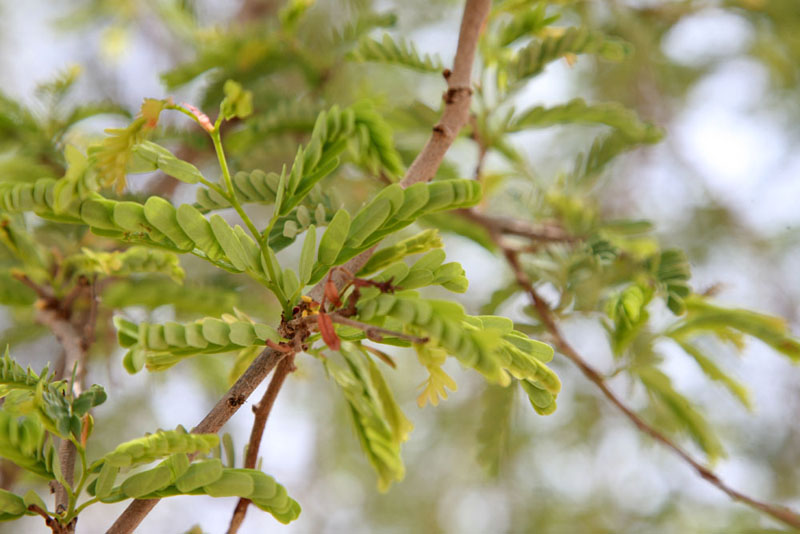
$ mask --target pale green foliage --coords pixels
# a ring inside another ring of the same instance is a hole
[[[510,446],[511,422],[516,389],[508,387],[501,387],[494,385],[488,385],[482,397],[484,408],[477,437],[480,448],[477,456],[478,460],[485,468],[490,476],[498,476],[502,459],[507,453]]]
[[[23,498],[13,493],[6,490],[0,489],[0,521],[3,521],[16,519],[27,513],[32,514],[34,513],[26,511],[28,510]]]
[[[156,126],[160,114],[167,102],[153,99],[146,99],[141,108],[139,116],[125,129],[107,129],[108,137],[90,151],[90,156],[95,164],[101,182],[106,186],[115,184],[119,192],[125,187],[125,176],[131,156],[131,150],[139,142],[145,139]]]
[[[263,324],[255,323],[243,314],[235,316],[225,314],[219,319],[207,317],[195,322],[184,324],[168,322],[164,324],[133,323],[120,317],[115,318],[120,346],[129,349],[124,358],[123,363],[126,369],[132,373],[138,372],[145,364],[149,370],[160,370],[168,368],[185,358],[200,354],[211,354],[227,352],[256,345],[263,345],[266,340],[279,341],[280,337],[273,327]]]
[[[364,321],[406,328],[429,337],[431,345],[440,346],[466,366],[471,367],[485,375],[488,380],[507,386],[511,381],[510,375],[516,378],[530,380],[554,395],[558,393],[561,385],[556,375],[544,364],[552,358],[554,350],[546,344],[532,340],[513,329],[513,323],[506,318],[490,316],[468,317],[460,305],[452,302],[419,298],[416,292],[405,291],[392,295],[375,292],[365,293],[359,301],[359,318]]]
[[[102,404],[106,399],[106,394],[102,387],[95,384],[85,390],[78,396],[66,395],[67,385],[66,381],[53,379],[47,366],[38,375],[29,368],[25,370],[11,358],[6,349],[6,353],[0,362],[0,397],[4,397],[3,409],[13,414],[34,416],[44,429],[63,438],[80,437],[86,423],[82,419],[92,407]]]
[[[460,264],[454,262],[443,264],[445,253],[440,249],[435,249],[421,257],[409,267],[405,262],[399,261],[390,265],[371,279],[380,282],[388,282],[397,287],[407,290],[415,289],[432,285],[439,285],[453,292],[463,293],[467,290],[468,284],[464,271]]]
[[[196,183],[203,178],[199,170],[190,163],[180,160],[167,149],[149,141],[144,141],[133,146],[132,151],[132,159],[128,168],[129,173],[150,172],[158,170],[183,182],[190,183]]]
[[[272,477],[254,469],[224,468],[218,458],[191,461],[187,455],[205,455],[220,443],[216,434],[190,434],[181,428],[173,431],[159,431],[154,434],[123,443],[92,465],[91,470],[98,473],[88,488],[89,493],[96,496],[102,502],[111,503],[131,498],[160,498],[178,495],[208,495],[214,497],[240,497],[249,499],[259,508],[270,513],[283,523],[287,523],[297,518],[301,508]],[[162,459],[155,467],[128,476],[118,486],[113,485],[121,470]]]
[[[408,43],[403,38],[395,39],[385,33],[380,41],[365,37],[361,38],[355,48],[350,52],[349,57],[354,60],[364,62],[369,61],[400,65],[415,70],[426,72],[442,72],[443,66],[440,59],[426,54],[420,56],[413,43]]]
[[[552,107],[539,106],[526,110],[512,118],[507,128],[508,133],[533,128],[541,128],[558,124],[604,124],[612,127],[632,140],[638,142],[647,141],[654,137],[659,137],[660,130],[651,124],[642,121],[635,112],[617,103],[588,104],[582,99],[575,99],[565,104]]]
[[[612,39],[586,28],[571,28],[554,28],[551,33],[542,39],[533,40],[528,45],[517,52],[510,61],[504,65],[507,70],[510,83],[513,84],[527,79],[540,73],[548,63],[571,54],[596,54],[605,59],[615,61],[621,61],[629,51],[625,43]]]
[[[346,342],[342,344],[341,353],[346,363],[346,368],[329,360],[324,361],[327,371],[340,387],[349,405],[358,438],[370,462],[378,473],[378,487],[383,491],[387,490],[391,483],[403,479],[405,471],[400,454],[400,445],[407,437],[412,425],[399,410],[388,387],[377,366],[358,345]]]
[[[220,111],[222,115],[227,121],[235,118],[245,119],[253,113],[252,92],[243,89],[241,85],[233,80],[227,80],[223,87],[225,97],[220,105]]]
[[[185,277],[185,272],[180,266],[178,258],[175,254],[165,251],[137,246],[133,246],[123,251],[103,252],[96,252],[84,247],[81,254],[74,255],[65,259],[65,263],[69,268],[74,269],[76,275],[128,276],[135,273],[160,273],[168,276],[177,282],[182,282]]]
[[[636,374],[651,394],[675,421],[679,427],[687,431],[692,438],[702,449],[712,461],[721,456],[726,455],[722,445],[703,416],[693,407],[687,398],[679,393],[673,388],[670,378],[655,367],[644,367],[636,370]]]
[[[338,167],[341,155],[351,140],[357,145],[357,161],[370,171],[377,173],[382,172],[391,177],[402,175],[402,165],[391,140],[391,129],[367,101],[356,105],[342,109],[335,106],[318,114],[308,144],[298,151],[291,169],[278,174],[255,171],[248,174],[240,173],[234,176],[235,191],[242,194],[239,201],[267,203],[275,203],[278,216],[286,216],[300,203],[317,183]],[[206,209],[217,209],[230,206],[230,202],[212,190],[200,189],[197,194],[198,203]],[[282,180],[286,181],[280,196],[278,190]],[[276,202],[279,195],[282,202]]]
[[[298,518],[301,510],[300,505],[288,495],[286,489],[275,481],[273,477],[255,469],[233,468],[223,468],[217,459],[195,461],[190,464],[185,454],[176,454],[149,470],[140,472],[129,477],[100,499],[101,502],[110,503],[118,502],[127,498],[163,498],[180,495],[207,495],[213,497],[239,497],[248,499],[260,509],[269,513],[284,525]],[[175,463],[182,463],[181,467],[176,469]]]
[[[155,460],[179,453],[187,454],[202,453],[207,453],[218,444],[219,438],[214,434],[190,434],[182,429],[171,431],[160,431],[145,437],[139,438],[120,444],[112,451],[104,455],[102,459],[95,463],[92,467],[97,467],[102,463],[107,463],[116,467],[131,467],[141,464],[149,463]]]
[[[443,243],[440,236],[436,230],[426,230],[420,233],[387,247],[382,248],[375,252],[358,274],[363,275],[369,274],[384,268],[410,255],[426,252],[431,249],[443,247]]]
[[[34,418],[28,417],[18,418],[5,410],[0,410],[0,455],[26,470],[47,478],[53,478],[52,469],[55,453],[55,449],[45,443],[45,433],[43,428]]]

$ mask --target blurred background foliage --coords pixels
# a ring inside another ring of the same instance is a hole
[[[532,1],[495,2],[494,25],[482,41],[474,124],[454,146],[438,178],[473,176],[479,160],[489,210],[532,221],[554,220],[576,234],[596,228],[597,220],[651,220],[661,244],[686,249],[694,276],[691,287],[726,304],[781,316],[797,332],[800,279],[796,199],[800,189],[800,129],[800,9],[795,0],[688,0]],[[63,146],[97,142],[104,128],[125,126],[144,98],[172,96],[210,111],[217,107],[225,80],[235,79],[253,93],[254,116],[227,129],[224,137],[233,169],[276,169],[292,161],[298,143],[306,139],[320,110],[369,98],[395,128],[395,141],[408,166],[438,118],[444,85],[439,73],[454,53],[461,3],[448,0],[373,2],[367,0],[206,2],[182,0],[92,0],[59,4],[42,1],[0,5],[0,175],[19,181],[64,174]],[[564,385],[556,412],[544,418],[532,413],[524,396],[483,382],[449,362],[445,367],[460,387],[435,409],[414,403],[426,372],[408,361],[414,354],[398,351],[398,372],[387,375],[415,429],[404,449],[407,479],[381,494],[349,426],[347,408],[318,365],[305,358],[280,397],[262,449],[264,466],[303,504],[303,516],[287,528],[257,514],[250,514],[241,532],[773,532],[782,527],[723,496],[622,418],[564,358],[552,362]],[[748,494],[800,508],[800,432],[796,424],[800,401],[800,375],[790,363],[760,342],[749,342],[741,357],[729,345],[703,338],[698,346],[730,374],[729,392],[704,377],[701,368],[668,339],[620,339],[618,316],[608,313],[612,344],[599,322],[580,312],[603,310],[605,279],[575,277],[583,261],[602,261],[603,243],[591,243],[594,248],[582,257],[566,246],[534,251],[525,267],[569,318],[564,331],[586,358],[613,378],[610,384],[660,427],[675,425],[628,371],[657,360],[676,388],[703,411],[728,452],[713,465],[725,479]],[[92,356],[90,380],[106,385],[110,395],[94,440],[108,447],[146,431],[198,420],[227,387],[233,357],[200,356],[181,365],[178,373],[126,376],[110,323],[110,309],[122,309],[139,321],[187,320],[237,309],[264,316],[263,294],[241,279],[220,277],[204,263],[184,258],[185,285],[167,278],[121,281],[103,290],[105,308]],[[514,276],[486,238],[441,218],[428,223],[473,237],[445,234],[448,256],[464,265],[472,287],[461,299],[470,313],[499,310],[538,333],[525,296],[510,290]],[[625,143],[590,146],[608,126],[577,126],[507,111],[561,105],[578,98],[591,102],[620,102],[648,121],[608,125],[638,135],[636,143],[660,142],[605,161],[628,147]],[[559,37],[558,27],[580,26],[604,36],[593,56],[568,56],[551,63],[534,79],[508,55],[523,49],[522,34]],[[141,528],[150,532],[184,532],[196,523],[205,533],[225,530],[234,502],[179,499],[161,504]],[[0,346],[10,343],[17,358],[37,366],[59,357],[56,343],[33,321],[30,307],[10,305],[3,310]],[[214,152],[206,136],[181,118],[165,117],[156,139],[201,169],[214,168]],[[357,207],[392,176],[375,177],[351,164],[327,180],[323,205]],[[79,228],[44,222],[35,235],[66,254],[103,241]],[[191,202],[193,190],[162,174],[131,178],[127,195],[139,199],[153,193]],[[78,531],[100,533],[120,509],[90,507]],[[251,420],[245,409],[226,427],[241,449]],[[650,246],[646,225],[621,231],[627,247]],[[35,484],[4,465],[2,487]],[[718,456],[701,431],[687,449]],[[669,325],[669,313],[663,305],[651,311],[654,325]],[[30,520],[25,529],[44,529],[40,521]],[[0,527],[18,533],[21,523]]]

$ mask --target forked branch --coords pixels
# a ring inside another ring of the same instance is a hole
[[[294,370],[294,355],[290,354],[279,363],[273,376],[260,402],[254,406],[254,420],[249,440],[244,464],[244,468],[255,468],[263,435],[269,415],[286,377]],[[234,511],[227,534],[236,534],[245,517],[250,501],[244,498],[240,498]]]
[[[489,13],[491,0],[467,0],[464,8],[453,69],[444,73],[448,86],[444,96],[445,108],[427,143],[411,165],[401,184],[404,188],[418,182],[431,180],[440,166],[445,154],[461,130],[468,121],[471,98],[471,73],[479,37]],[[265,349],[193,432],[216,432],[222,427],[285,354],[271,349]],[[135,500],[121,515],[108,531],[108,534],[129,534],[136,528],[157,503],[158,499]],[[332,278],[339,289],[349,280],[342,272],[358,272],[368,260],[374,251],[374,247],[352,259],[341,269],[337,269]],[[324,291],[324,282],[320,282],[308,294],[314,301],[321,301]]]

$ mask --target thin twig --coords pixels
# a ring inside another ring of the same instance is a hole
[[[289,355],[280,362],[260,402],[254,406],[254,420],[247,448],[244,466],[246,468],[255,468],[261,442],[266,424],[277,396],[286,378],[294,369],[294,355]],[[244,498],[240,498],[234,511],[227,534],[236,534],[245,517],[250,500]]]
[[[381,335],[386,335],[409,341],[416,344],[421,344],[427,342],[429,338],[415,336],[396,331],[391,330],[354,320],[334,313],[329,315],[334,323],[355,327],[365,332],[368,338],[379,342]]]
[[[196,433],[217,433],[245,402],[249,396],[280,361],[285,357],[284,353],[270,349],[264,349],[236,382],[196,427],[191,432]],[[132,532],[158,503],[160,499],[152,499],[142,500],[136,499],[128,506],[109,529],[106,534],[128,534]]]
[[[46,300],[53,298],[53,293],[50,288],[46,288],[37,284],[33,281],[26,275],[23,273],[18,273],[16,272],[11,275],[16,279],[30,288],[36,293],[39,298]]]
[[[552,223],[546,223],[537,225],[520,220],[511,218],[487,215],[473,209],[462,209],[456,211],[457,214],[483,226],[494,236],[505,235],[513,235],[527,238],[534,241],[557,242],[574,242],[581,241],[581,237],[571,234],[559,225]]]
[[[480,135],[478,122],[476,114],[472,114],[469,121],[472,128],[472,138],[478,146],[478,157],[475,168],[474,175],[474,179],[480,182],[483,177],[483,169],[486,157],[488,153],[488,148]]]
[[[639,430],[672,451],[695,470],[700,476],[735,500],[752,507],[794,528],[800,528],[800,516],[788,508],[759,501],[732,488],[726,484],[711,470],[698,462],[669,438],[644,420],[624,403],[607,385],[603,376],[586,361],[566,340],[555,321],[552,310],[535,289],[530,279],[521,266],[516,252],[505,250],[505,255],[514,272],[518,284],[528,293],[540,319],[552,337],[557,350],[568,358],[579,368],[586,378],[594,384],[610,402],[616,406]]]

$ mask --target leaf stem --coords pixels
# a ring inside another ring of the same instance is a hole
[[[263,254],[267,257],[267,252],[265,248],[267,244],[261,234],[243,208],[236,195],[223,147],[219,128],[220,120],[219,117],[213,131],[209,132],[213,143],[227,191],[227,194],[222,193],[243,221],[258,244]],[[284,314],[291,315],[292,303],[283,291],[278,278],[279,273],[275,273],[270,261],[266,261],[267,270],[273,285],[269,288],[278,296],[284,310]]]
[[[98,499],[100,498],[94,497],[86,501],[76,508],[74,515],[77,516],[86,508],[91,505],[101,501]]]
[[[228,192],[228,199],[233,207],[242,219],[255,239],[259,240],[261,235],[250,218],[243,209],[236,196],[227,162],[221,140],[219,128],[216,128],[210,133],[219,163],[225,185]]]
[[[88,480],[89,474],[86,457],[85,449],[75,440],[71,440],[77,451],[81,462],[81,476],[78,485],[71,493],[69,498],[69,502],[66,519],[69,520],[78,513],[75,509],[77,504],[77,500],[84,488]]]

